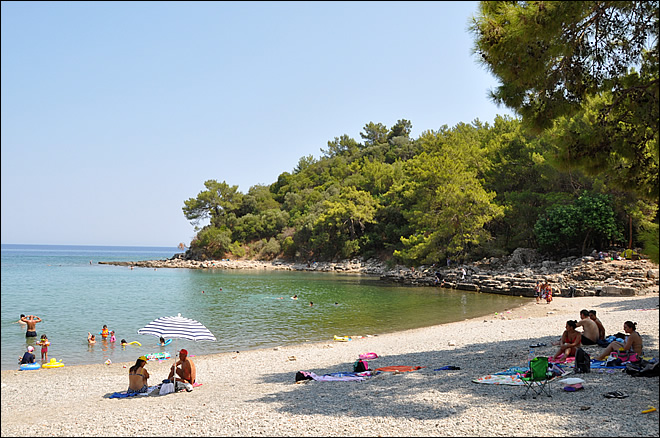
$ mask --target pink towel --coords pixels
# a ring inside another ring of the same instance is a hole
[[[563,354],[556,359],[552,357],[548,358],[548,362],[551,363],[564,363],[573,362],[575,361],[575,357],[573,356],[566,358],[565,359]]]

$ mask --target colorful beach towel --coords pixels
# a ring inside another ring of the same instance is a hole
[[[508,385],[521,386],[525,384],[521,379],[519,375],[490,374],[492,375],[488,375],[473,379],[472,378],[472,382],[477,383],[485,384],[502,385]]]
[[[388,372],[409,372],[421,369],[426,367],[420,366],[388,366],[384,367],[377,368],[373,371]]]
[[[523,374],[529,371],[529,367],[512,367],[508,369],[497,373],[494,373],[494,375],[510,375]]]
[[[339,373],[330,373],[319,376],[312,372],[304,372],[309,376],[316,381],[361,381],[365,380],[365,377],[368,377],[372,374],[369,372],[363,372],[357,373],[353,372]]]
[[[564,364],[564,363],[568,364],[576,362],[575,361],[575,357],[573,356],[567,357],[569,358],[564,358],[563,355],[556,359],[553,357],[549,357],[548,360],[549,363]]]
[[[506,370],[496,373],[472,379],[472,382],[476,383],[500,385],[509,385],[518,386],[526,384],[519,378],[524,373],[529,371],[529,367],[511,367]],[[557,371],[562,373],[561,378],[571,373],[572,371],[558,365],[554,365],[559,369]],[[556,376],[549,380],[552,380],[561,376]]]

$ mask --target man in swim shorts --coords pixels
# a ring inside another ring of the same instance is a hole
[[[28,315],[27,317],[23,316],[22,318],[21,316],[21,321],[25,322],[27,324],[26,331],[26,337],[37,337],[37,333],[35,329],[36,327],[36,323],[43,321],[38,317],[34,315]]]
[[[194,384],[196,380],[196,369],[194,363],[187,357],[188,353],[186,349],[181,349],[179,353],[179,359],[171,368],[168,379],[172,381],[175,371],[178,377],[178,380],[184,383]]]
[[[577,323],[576,327],[582,327],[583,329],[581,341],[582,345],[596,345],[599,338],[599,330],[597,324],[590,318],[588,310],[584,309],[580,311],[580,316],[581,320]]]

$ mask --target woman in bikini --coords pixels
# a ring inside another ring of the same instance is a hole
[[[147,358],[144,356],[140,356],[137,360],[134,366],[129,369],[129,387],[127,391],[128,394],[137,393],[143,393],[147,392],[148,387],[147,382],[148,377],[149,379],[149,374],[145,368],[144,368],[147,362]]]
[[[554,359],[558,359],[562,355],[564,359],[566,358],[575,356],[577,349],[581,344],[581,333],[576,330],[577,325],[577,321],[573,320],[566,321],[566,329],[562,335],[560,342],[559,351],[554,355]]]
[[[625,345],[615,341],[609,344],[609,345],[597,359],[601,361],[605,360],[612,352],[619,352],[620,349],[623,349],[625,353],[636,353],[638,357],[642,356],[643,345],[641,336],[636,331],[636,323],[627,320],[624,324],[624,330],[627,335]]]

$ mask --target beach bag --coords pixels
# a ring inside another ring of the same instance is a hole
[[[590,358],[589,354],[585,352],[582,348],[578,348],[576,352],[575,359],[575,368],[574,373],[590,373]]]
[[[369,360],[378,358],[378,356],[376,353],[372,352],[368,352],[366,353],[362,353],[359,355],[359,359],[365,360]]]
[[[363,372],[369,370],[368,363],[361,359],[359,359],[354,363],[353,368],[354,372]]]
[[[301,371],[298,371],[295,376],[295,381],[297,382],[303,380],[314,380],[308,372]]]
[[[170,382],[171,383],[163,383],[161,386],[160,390],[159,395],[164,395],[175,392],[174,391],[174,383]]]
[[[660,375],[660,369],[658,366],[659,362],[651,363],[642,359],[641,361],[634,363],[630,363],[626,364],[625,372],[630,375],[634,377],[656,377]]]
[[[637,354],[634,352],[615,352],[616,355],[618,359],[619,359],[623,362],[636,362],[639,360]]]

